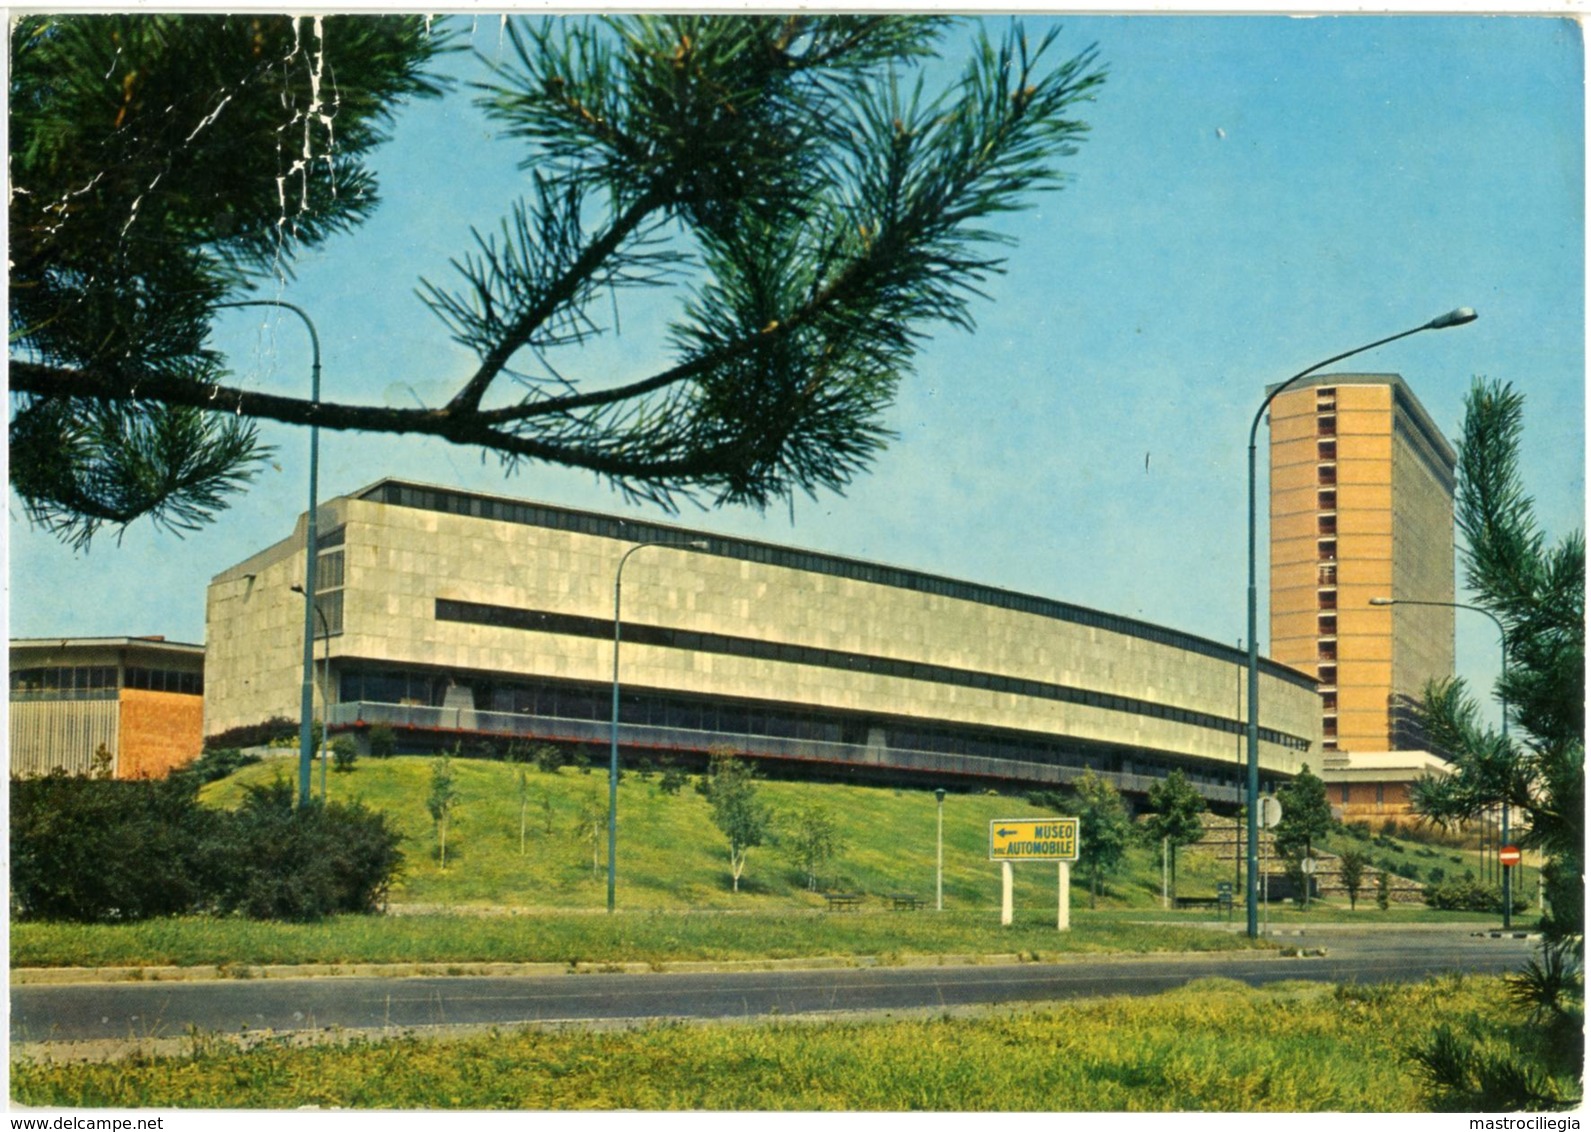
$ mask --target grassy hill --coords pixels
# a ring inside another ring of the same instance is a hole
[[[606,815],[607,781],[604,769],[587,774],[566,767],[553,774],[502,762],[456,758],[452,761],[460,799],[449,826],[447,869],[440,868],[432,819],[426,809],[433,760],[423,757],[360,760],[351,772],[327,775],[331,800],[359,800],[387,814],[404,836],[405,870],[391,897],[393,904],[575,909],[603,907],[606,899],[606,825],[596,847],[576,833],[580,811],[593,805]],[[622,908],[767,910],[824,905],[820,894],[808,892],[802,870],[776,842],[751,851],[738,896],[731,891],[726,844],[693,782],[672,797],[661,790],[658,777],[626,773],[619,787],[618,903]],[[906,891],[932,901],[935,889],[936,802],[932,790],[770,780],[759,782],[760,796],[773,810],[776,831],[804,804],[828,809],[845,847],[822,876],[823,887],[877,895]],[[1000,897],[999,865],[988,861],[989,822],[1052,813],[1017,797],[970,793],[948,795],[944,805],[944,892],[946,909],[998,909]],[[1137,848],[1100,903],[1101,908],[1155,907],[1159,903],[1159,853]],[[207,787],[203,796],[212,805],[235,806],[245,786],[297,774],[292,760],[269,760]],[[1055,907],[1056,869],[1038,862],[1017,866],[1015,900],[1019,910]],[[1186,853],[1179,866],[1179,887],[1186,892],[1213,892],[1216,881],[1231,879],[1231,865]],[[1087,907],[1088,893],[1074,873],[1073,908]],[[525,846],[520,852],[522,770],[525,784]]]

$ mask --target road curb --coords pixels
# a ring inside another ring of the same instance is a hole
[[[911,956],[841,956],[727,961],[683,960],[650,963],[634,962],[502,962],[221,965],[76,968],[23,968],[10,970],[11,986],[197,982],[337,978],[548,977],[566,975],[675,973],[709,974],[714,972],[1022,965],[1108,959],[1115,961],[1165,961],[1174,957],[1267,954],[1265,950],[1239,949],[1228,951],[1117,953],[1060,953],[1038,957],[1031,953],[943,954]]]

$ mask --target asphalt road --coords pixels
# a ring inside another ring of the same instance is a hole
[[[1348,982],[1416,981],[1440,972],[1495,973],[1519,968],[1535,945],[1527,939],[1473,934],[1473,929],[1321,930],[1277,942],[1306,949],[1326,948],[1324,957],[1287,957],[1261,952],[1087,958],[1055,963],[785,970],[728,969],[711,973],[593,974],[520,977],[288,978],[167,983],[89,983],[11,987],[11,1042],[133,1040],[180,1036],[192,1029],[211,1032],[344,1030],[399,1031],[421,1027],[573,1023],[652,1019],[734,1019],[960,1007],[1119,994],[1152,994],[1204,977],[1224,977],[1255,985],[1290,979]]]

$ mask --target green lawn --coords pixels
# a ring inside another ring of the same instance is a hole
[[[606,907],[606,829],[595,847],[575,832],[581,808],[594,804],[607,813],[606,771],[583,774],[567,767],[552,775],[526,767],[526,843],[521,855],[519,765],[487,760],[453,759],[460,802],[449,827],[447,870],[441,870],[432,820],[425,807],[432,760],[422,756],[360,761],[351,773],[327,776],[331,799],[359,799],[387,813],[404,836],[405,871],[390,897],[394,905],[589,909]],[[689,785],[673,797],[662,792],[656,775],[647,781],[630,772],[619,787],[618,905],[625,910],[823,908],[821,895],[809,892],[800,869],[776,843],[752,849],[738,894],[732,893],[725,840],[712,823],[707,802]],[[839,857],[823,871],[823,887],[875,895],[908,891],[931,901],[935,894],[936,801],[931,791],[770,780],[759,783],[760,795],[775,812],[775,834],[799,806],[815,803],[828,809],[845,843]],[[990,794],[951,794],[944,803],[945,907],[953,909],[999,908],[999,866],[988,861],[989,823],[996,819],[1045,816],[1048,812],[1021,799]],[[1106,907],[1153,906],[1159,883],[1158,855],[1139,849]],[[1017,907],[1055,910],[1056,867],[1034,863],[1016,868]],[[290,760],[271,760],[206,788],[203,798],[220,806],[236,805],[244,786],[294,772]],[[1191,864],[1184,884],[1210,890],[1226,874],[1213,862]],[[1085,905],[1087,894],[1078,881],[1073,906]]]
[[[410,963],[445,966],[468,963],[647,963],[835,957],[890,962],[931,955],[1015,955],[1034,960],[1086,953],[1221,950],[1251,946],[1245,936],[1196,928],[1127,922],[1107,915],[1079,916],[1068,933],[1057,932],[1054,915],[1023,914],[1007,929],[999,925],[997,912],[945,912],[832,914],[811,911],[700,913],[660,910],[609,915],[555,911],[513,916],[344,916],[313,924],[263,923],[238,919],[174,918],[121,925],[13,924],[11,933],[12,967],[222,966],[232,968],[270,964]]]
[[[188,1053],[86,1065],[11,1062],[11,1094],[18,1104],[67,1107],[448,1109],[545,1110],[599,1109],[680,1110],[1407,1112],[1430,1106],[1408,1052],[1440,1023],[1488,1044],[1531,1042],[1529,1030],[1508,1008],[1500,979],[1444,978],[1421,985],[1353,987],[1281,984],[1256,990],[1222,980],[1206,980],[1164,995],[1060,1003],[1033,1010],[1003,1009],[979,1016],[798,1024],[657,1026],[628,1031],[505,1031],[458,1039],[363,1038],[302,1049],[271,1040],[243,1053],[219,1038],[195,1037]],[[1556,1085],[1571,1096],[1578,1086],[1566,1077]]]
[[[1022,799],[986,793],[951,794],[944,803],[944,908],[934,911],[936,804],[932,791],[769,780],[759,786],[779,826],[801,805],[827,807],[845,845],[824,872],[823,887],[867,894],[862,913],[831,913],[778,841],[752,850],[739,894],[732,892],[725,846],[703,798],[689,785],[675,796],[661,791],[658,778],[627,774],[619,789],[618,916],[606,916],[606,829],[595,848],[574,831],[583,805],[606,807],[606,774],[524,769],[525,842],[521,853],[521,766],[494,761],[454,759],[460,802],[450,827],[447,870],[440,867],[433,824],[425,806],[432,762],[425,758],[362,759],[352,772],[327,776],[332,799],[358,799],[388,814],[404,837],[405,869],[390,895],[398,915],[342,917],[306,926],[206,918],[177,918],[129,924],[91,925],[16,922],[10,926],[13,968],[52,966],[247,965],[282,963],[660,962],[823,956],[890,959],[932,954],[1045,956],[1070,952],[1181,950],[1248,946],[1243,937],[1194,927],[1213,913],[1162,910],[1160,853],[1137,846],[1092,911],[1088,892],[1074,871],[1071,933],[1056,932],[1057,874],[1053,864],[1023,864],[1015,869],[1016,924],[999,927],[1000,869],[987,859],[990,821],[1047,814]],[[1401,907],[1383,913],[1366,897],[1355,912],[1340,904],[1317,904],[1304,914],[1276,904],[1267,917],[1273,925],[1339,920],[1371,922],[1476,918]],[[235,806],[246,786],[293,774],[291,759],[253,765],[203,791],[209,805]],[[1213,893],[1218,882],[1234,880],[1232,862],[1184,850],[1177,872],[1184,893]],[[917,912],[892,912],[885,894],[914,893],[928,905]]]

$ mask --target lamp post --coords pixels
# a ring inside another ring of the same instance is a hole
[[[937,826],[936,849],[937,862],[936,873],[936,911],[943,911],[943,807],[946,794],[946,790],[942,787],[935,790],[935,795],[937,803]]]
[[[1247,602],[1247,690],[1248,708],[1247,731],[1247,933],[1252,938],[1258,938],[1259,861],[1258,856],[1258,718],[1259,678],[1257,635],[1256,540],[1256,464],[1257,430],[1270,404],[1278,395],[1301,379],[1335,362],[1426,330],[1444,329],[1474,321],[1477,316],[1473,309],[1462,306],[1424,324],[1329,357],[1297,373],[1270,391],[1256,413],[1249,432],[1248,457],[1247,557],[1248,573]]]
[[[300,708],[300,731],[299,806],[307,805],[310,799],[310,781],[313,752],[312,720],[313,712],[313,645],[317,558],[318,426],[310,425],[309,481],[306,535],[306,562],[303,588],[305,599],[304,622],[303,673]],[[301,319],[309,333],[312,350],[311,385],[311,403],[318,407],[320,399],[321,357],[319,337],[313,322],[301,308],[286,301],[261,299],[235,301],[215,304],[219,308],[274,307],[289,311]]]
[[[1500,619],[1488,610],[1473,604],[1384,597],[1373,597],[1369,602],[1371,606],[1386,607],[1397,605],[1424,606],[1468,610],[1480,614],[1491,620],[1499,633],[1501,662],[1500,675],[1506,677],[1507,655],[1507,643],[1506,632]],[[1503,864],[1503,926],[1505,930],[1511,928],[1511,865]],[[1500,844],[1505,847],[1509,842],[1510,809],[1506,789],[1501,796],[1501,819]],[[1505,750],[1508,746],[1508,707],[1506,696],[1501,695],[1501,734]]]
[[[329,738],[329,661],[330,633],[328,621],[317,601],[314,607],[321,625],[323,642],[321,693],[323,710],[320,747],[321,797],[323,804],[327,799],[327,750]],[[293,583],[290,588],[293,592],[304,593],[304,588],[297,583]]]
[[[622,573],[625,564],[633,553],[648,547],[669,547],[677,549],[705,550],[708,544],[703,540],[677,541],[649,541],[636,544],[622,555],[615,570],[614,593],[614,629],[612,703],[610,742],[607,891],[607,912],[614,913],[616,902],[617,789],[619,772],[619,740],[620,698],[619,661],[621,637],[621,618]]]

